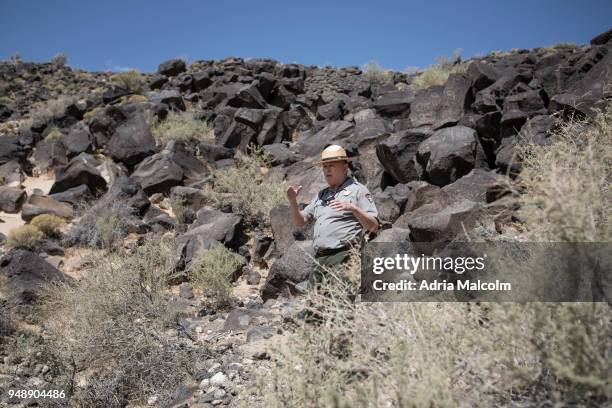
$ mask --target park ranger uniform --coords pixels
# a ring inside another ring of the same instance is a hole
[[[340,211],[329,207],[330,202],[335,199],[351,203],[377,218],[378,212],[373,200],[372,196],[366,187],[349,176],[337,189],[328,187],[320,191],[318,195],[301,211],[301,215],[309,222],[315,221],[313,244],[315,252],[315,258],[320,265],[327,266],[337,265],[349,259],[351,247],[360,247],[364,236],[364,231],[362,225],[351,211]],[[311,277],[311,283],[320,282],[323,272],[321,268],[315,268]]]

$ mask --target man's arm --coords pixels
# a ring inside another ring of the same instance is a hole
[[[287,190],[287,195],[289,203],[289,207],[292,221],[295,226],[301,227],[307,224],[308,220],[304,217],[302,215],[299,209],[297,202],[297,196],[302,187],[300,186],[296,188],[289,186]]]
[[[373,232],[377,230],[379,226],[378,219],[374,215],[367,212],[358,206],[354,204],[344,201],[335,199],[337,200],[331,200],[330,207],[335,209],[339,211],[351,211],[355,216],[365,230],[369,232]]]

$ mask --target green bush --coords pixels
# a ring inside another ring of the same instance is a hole
[[[168,142],[174,140],[182,141],[187,140],[201,140],[214,141],[214,135],[213,128],[205,121],[194,118],[195,111],[191,110],[183,112],[178,112],[170,111],[164,121],[151,121],[150,125],[152,133],[159,145],[164,145]]]
[[[13,229],[8,233],[7,240],[7,244],[11,247],[15,248],[33,250],[37,247],[40,242],[44,237],[44,234],[39,229],[32,225],[24,225]]]
[[[229,304],[231,297],[232,286],[230,280],[231,275],[240,266],[240,262],[236,256],[229,250],[222,245],[218,245],[206,251],[192,262],[189,273],[191,279],[195,286],[199,288],[206,294],[212,298],[213,302],[219,306],[225,306]]]
[[[129,91],[130,93],[138,94],[142,93],[145,85],[145,80],[143,76],[139,71],[135,70],[129,70],[131,71],[122,72],[114,74],[111,78],[111,81],[118,86]]]
[[[265,226],[269,225],[269,214],[271,209],[280,204],[286,203],[286,196],[283,182],[272,178],[266,179],[265,172],[270,162],[269,156],[260,148],[250,148],[247,155],[239,154],[236,158],[237,166],[215,172],[215,182],[212,191],[204,191],[205,195],[214,200],[220,205],[230,204],[234,212],[242,215],[247,223]]]
[[[47,236],[52,237],[56,237],[60,235],[60,230],[61,226],[65,224],[64,220],[57,216],[50,214],[42,214],[33,218],[30,224],[37,228]]]

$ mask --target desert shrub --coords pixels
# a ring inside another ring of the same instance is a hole
[[[382,67],[378,61],[372,60],[362,66],[363,75],[373,84],[379,85],[388,84],[393,84],[393,72]]]
[[[50,214],[42,214],[33,218],[30,224],[37,228],[47,236],[52,237],[56,237],[60,235],[60,230],[61,226],[65,223],[63,219],[57,216]]]
[[[156,140],[159,144],[163,145],[172,140],[214,140],[213,128],[205,121],[194,118],[195,111],[191,110],[181,112],[170,111],[165,120],[161,121],[153,120],[150,123],[151,131]]]
[[[89,258],[79,284],[59,284],[48,287],[45,304],[52,317],[48,324],[48,339],[53,355],[62,366],[58,372],[65,374],[57,383],[73,390],[71,404],[77,406],[124,406],[128,403],[145,402],[148,396],[157,395],[160,406],[166,405],[172,395],[192,371],[196,354],[177,338],[165,335],[165,331],[174,320],[164,300],[168,279],[172,278],[177,257],[173,240],[168,237],[148,237],[142,245],[130,251],[98,254]],[[74,378],[85,379],[74,384]]]
[[[65,139],[64,138],[64,134],[57,127],[53,127],[49,133],[47,135],[44,140],[47,142],[57,141]]]
[[[189,224],[193,222],[196,217],[196,213],[187,203],[186,199],[183,195],[179,194],[172,194],[169,199],[170,206],[175,217],[180,224]]]
[[[34,250],[40,242],[44,237],[44,234],[39,229],[32,225],[25,225],[12,229],[8,234],[7,239],[7,243],[10,247],[23,249]]]
[[[259,369],[257,387],[251,390],[266,406],[279,407],[319,406],[350,407],[394,406],[407,407],[463,407],[504,405],[519,401],[538,401],[551,398],[554,402],[596,405],[612,397],[611,374],[612,328],[609,324],[611,310],[607,304],[588,304],[406,303],[353,303],[349,295],[358,292],[359,257],[355,255],[349,264],[328,271],[328,277],[317,290],[311,290],[305,303],[312,318],[301,323],[277,349],[280,354],[268,367]]]
[[[143,92],[143,89],[145,84],[145,80],[143,76],[139,71],[135,70],[131,70],[127,71],[114,74],[111,78],[111,82],[122,88],[127,90],[135,94],[139,94]]]
[[[65,66],[68,60],[68,56],[64,53],[59,53],[55,55],[51,61],[52,64],[56,67],[60,68]]]
[[[452,73],[462,73],[466,72],[468,64],[461,62],[460,55],[456,54],[453,62],[447,57],[437,57],[437,63],[432,65],[419,74],[413,77],[410,86],[413,90],[425,89],[435,85],[444,85]]]
[[[97,248],[115,249],[122,241],[128,232],[128,223],[133,218],[131,208],[124,203],[120,202],[111,202],[109,203],[99,204],[89,208],[81,210],[82,214],[78,221],[71,228],[66,235],[64,239],[68,246],[82,245]]]
[[[231,205],[233,211],[242,215],[247,223],[269,225],[269,213],[272,208],[286,202],[284,183],[279,180],[271,178],[266,179],[265,172],[270,163],[270,156],[260,148],[253,147],[248,149],[248,154],[239,153],[236,159],[237,163],[236,167],[216,171],[213,191],[205,191],[206,196],[216,201],[218,205]]]
[[[566,122],[559,121],[557,128],[550,136],[550,146],[540,146],[527,140],[517,146],[517,154],[521,159],[523,168],[519,180],[524,193],[521,197],[521,215],[524,219],[525,235],[532,240],[541,241],[598,242],[609,242],[612,238],[612,227],[610,217],[612,206],[612,151],[609,147],[612,142],[612,104],[609,105],[592,120],[573,118]]]
[[[232,286],[230,280],[230,276],[240,264],[236,256],[228,249],[221,245],[218,245],[208,250],[194,260],[191,264],[189,274],[191,279],[195,286],[199,288],[206,294],[212,298],[213,302],[219,306],[225,306],[230,302]]]

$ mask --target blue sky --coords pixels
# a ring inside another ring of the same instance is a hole
[[[426,67],[441,55],[451,56],[456,49],[461,49],[464,57],[500,50],[546,46],[561,42],[588,43],[593,36],[612,27],[612,1],[525,0],[403,1],[382,0],[374,1],[293,1],[289,0],[171,1],[145,0],[65,1],[0,0],[0,59],[6,59],[18,51],[23,60],[44,61],[61,52],[67,53],[69,66],[98,71],[133,68],[146,72],[155,71],[159,63],[170,58],[183,57],[189,62],[199,59],[219,59],[231,56],[247,58],[262,57],[273,58],[285,63],[296,62],[307,65],[360,66],[372,60],[378,61],[383,67],[402,70],[408,67]]]

